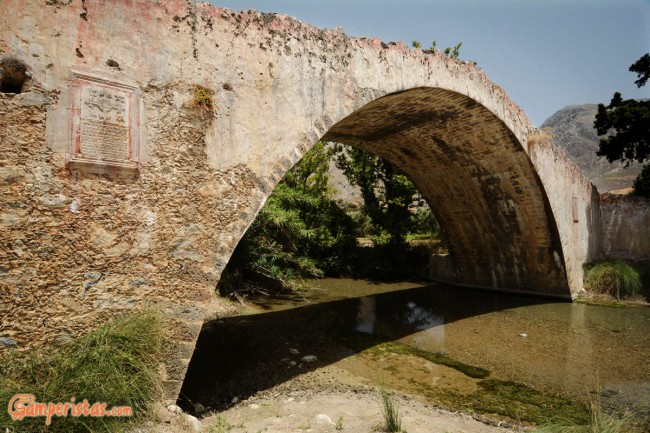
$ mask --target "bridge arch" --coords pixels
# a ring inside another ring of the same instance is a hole
[[[563,297],[570,297],[560,234],[544,187],[521,141],[500,118],[474,99],[455,91],[432,87],[417,87],[384,95],[362,105],[350,113],[329,127],[321,136],[321,140],[347,144],[375,154],[388,160],[409,176],[429,204],[446,235],[450,250],[449,261],[431,270],[430,277],[458,284]],[[277,179],[281,178],[290,166],[286,165],[284,171],[276,172]],[[297,154],[305,148],[298,148],[289,154]]]
[[[409,176],[429,203],[447,236],[452,264],[451,274],[432,276],[463,284],[554,295],[569,295],[561,242],[544,188],[523,146],[503,122],[483,106],[467,96],[441,88],[420,87],[390,94],[370,102],[335,124],[323,135],[322,140],[348,144],[376,154],[392,162]]]
[[[540,139],[522,110],[474,64],[376,39],[347,37],[341,30],[321,30],[287,16],[247,11],[239,13],[192,0],[97,2],[88,7],[79,2],[48,4],[31,0],[9,3],[1,12],[0,53],[26,61],[33,86],[17,95],[0,98],[3,156],[0,184],[5,201],[0,213],[0,243],[9,246],[0,252],[0,315],[8,317],[0,331],[21,347],[37,346],[80,335],[123,311],[155,303],[173,320],[175,347],[167,365],[166,394],[175,399],[203,320],[214,302],[214,288],[237,243],[278,181],[319,139],[346,142],[386,157],[408,173],[431,203],[448,233],[458,272],[448,277],[460,283],[575,296],[582,287],[582,263],[598,256],[599,222],[597,192],[551,141]],[[96,164],[87,175],[70,167],[72,144],[81,139],[78,126],[85,89],[97,87],[129,95],[127,130],[141,147],[124,178],[120,166]],[[196,87],[208,89],[211,104],[196,104]]]

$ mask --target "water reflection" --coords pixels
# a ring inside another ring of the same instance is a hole
[[[357,303],[355,330],[392,339],[399,339],[415,347],[432,352],[443,352],[463,362],[485,368],[492,372],[492,377],[529,384],[541,390],[587,401],[591,391],[601,388],[606,406],[650,407],[650,308],[619,309],[561,302],[548,302],[492,293],[464,291],[440,287],[428,287],[359,298]]]
[[[381,341],[399,340],[429,352],[443,352],[462,362],[490,370],[493,378],[517,381],[544,391],[586,400],[588,391],[601,386],[607,405],[650,405],[650,308],[618,309],[552,302],[529,298],[467,290],[437,285],[404,290],[368,295],[377,286],[367,282],[347,280],[319,281],[320,304],[312,303],[280,311],[230,318],[206,324],[199,339],[188,373],[184,390],[188,395],[199,392],[222,396],[226,401],[250,388],[251,392],[279,383],[300,372],[284,368],[280,371],[272,367],[287,357],[289,347],[297,347],[305,354],[318,353],[319,363],[333,363],[351,355],[345,339],[356,332],[371,334]],[[341,299],[350,293],[358,294],[357,298]]]
[[[359,299],[359,307],[357,315],[357,324],[355,329],[360,332],[369,334],[373,334],[375,329],[376,315],[376,303],[374,297],[366,296]]]

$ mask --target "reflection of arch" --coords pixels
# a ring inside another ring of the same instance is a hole
[[[505,124],[483,106],[467,96],[443,89],[421,87],[388,95],[371,102],[331,127],[322,139],[349,144],[377,154],[391,161],[409,175],[430,204],[446,234],[450,245],[451,256],[457,272],[453,277],[456,282],[482,286],[565,295],[569,294],[559,234],[542,184],[523,146]]]

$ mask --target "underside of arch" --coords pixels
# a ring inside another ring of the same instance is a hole
[[[386,158],[409,176],[429,203],[447,238],[454,270],[451,278],[455,283],[544,294],[568,296],[569,291],[559,235],[543,186],[522,144],[501,120],[481,104],[466,96],[444,89],[423,87],[391,94],[369,103],[337,123],[324,135],[323,140],[348,144]]]

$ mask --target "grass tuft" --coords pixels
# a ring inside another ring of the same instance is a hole
[[[386,432],[394,433],[398,433],[402,431],[401,418],[399,412],[399,405],[386,391],[382,389],[381,391],[382,405],[382,413],[384,420],[384,427]]]
[[[637,269],[618,259],[614,259],[591,265],[585,265],[585,281],[584,285],[587,290],[611,296],[617,299],[626,298],[641,292],[642,286],[642,282],[640,273]]]
[[[44,417],[28,418],[14,422],[6,410],[0,411],[0,428],[23,432],[122,432],[135,421],[149,415],[152,404],[161,397],[161,379],[159,371],[162,349],[163,328],[161,315],[152,311],[133,314],[108,323],[85,336],[57,348],[31,350],[4,355],[0,367],[0,405],[5,408],[13,395],[20,393],[34,394],[37,402],[70,402],[73,397],[78,404],[85,399],[91,404],[98,402],[107,403],[107,409],[116,406],[131,406],[134,416],[126,418],[93,417],[81,416],[53,417],[50,426],[46,429]]]

